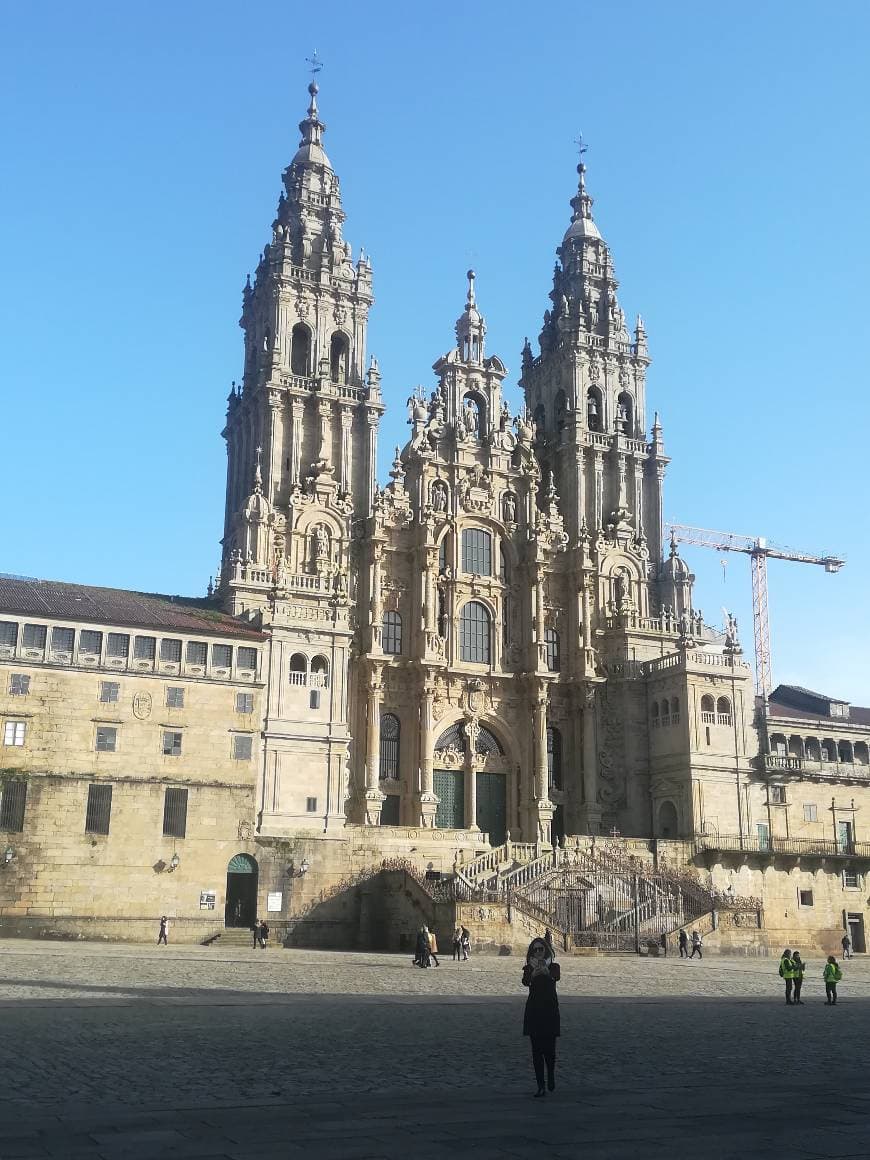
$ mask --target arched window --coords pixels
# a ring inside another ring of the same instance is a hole
[[[385,612],[383,620],[383,652],[391,654],[402,654],[402,621],[399,613],[393,610]]]
[[[678,698],[672,698],[671,703],[671,724],[675,725],[679,724],[680,716],[680,704]]]
[[[538,439],[543,439],[545,435],[546,417],[545,409],[542,404],[538,404],[534,410],[533,417],[536,431],[535,432]]]
[[[380,719],[380,755],[379,776],[381,780],[390,779],[394,780],[399,778],[400,727],[399,719],[393,714],[385,712]]]
[[[701,699],[701,718],[703,723],[708,724],[715,724],[716,719],[715,710],[715,703],[714,698],[710,695],[704,695]]]
[[[307,326],[298,322],[293,328],[291,334],[291,373],[295,375],[306,376],[310,374],[311,343],[311,333]]]
[[[671,801],[665,801],[660,804],[658,814],[658,837],[669,839],[677,838],[678,828],[678,822],[676,809],[674,805]]]
[[[630,394],[624,392],[619,395],[617,402],[617,429],[621,432],[629,436],[633,434],[633,401]]]
[[[311,688],[327,688],[329,681],[329,665],[327,659],[322,656],[317,656],[312,660],[309,684]]]
[[[587,420],[587,427],[592,431],[601,431],[603,423],[603,413],[602,396],[600,390],[595,386],[590,386],[587,391],[587,410],[586,414]]]
[[[343,332],[337,332],[332,335],[330,343],[330,373],[331,381],[340,384],[346,383],[348,378],[349,354],[349,339]]]
[[[787,741],[784,735],[778,734],[771,734],[770,741],[771,752],[777,756],[787,756]]]
[[[821,751],[818,739],[812,737],[805,740],[805,753],[807,759],[818,762],[821,761]]]
[[[821,757],[823,761],[835,762],[837,759],[837,752],[835,744],[832,739],[823,739],[821,747]]]
[[[438,552],[438,566],[439,572],[443,574],[446,570],[448,565],[447,554],[447,546],[448,536],[445,534],[440,542]]]
[[[717,713],[717,724],[731,727],[733,721],[732,714],[732,707],[730,699],[724,695],[718,698],[716,707]]]
[[[545,654],[547,670],[551,672],[560,672],[560,647],[559,636],[557,630],[553,628],[546,628],[544,634]]]
[[[467,528],[462,530],[462,572],[486,576],[492,576],[492,539],[490,533],[482,529],[476,528]]]
[[[562,762],[562,741],[560,731],[554,727],[547,727],[547,748],[548,782],[549,787],[561,791],[563,787]]]
[[[297,653],[292,655],[290,663],[290,670],[289,677],[291,685],[304,686],[307,684],[307,675],[308,669],[307,658],[302,654]]]
[[[490,614],[486,606],[477,601],[469,601],[462,609],[460,617],[460,661],[489,664],[491,657],[491,629]]]
[[[870,759],[870,754],[868,754],[868,747],[867,742],[859,741],[854,744],[854,760],[855,764],[867,766]]]
[[[652,728],[658,728],[660,723],[659,712],[659,705],[657,701],[654,701],[651,706],[650,714],[651,716],[651,724]]]

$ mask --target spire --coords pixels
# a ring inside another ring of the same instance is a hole
[[[299,127],[302,137],[299,148],[291,163],[294,166],[298,164],[319,164],[331,169],[331,164],[322,146],[322,139],[326,126],[320,121],[317,103],[318,85],[313,80],[308,87],[310,99],[306,118],[300,122]]]
[[[254,477],[254,494],[258,495],[262,495],[262,476],[261,467],[262,447],[257,445],[256,452],[256,463]]]
[[[486,324],[477,307],[475,293],[475,270],[467,270],[468,285],[465,309],[456,323],[456,335],[461,359],[466,362],[482,363],[484,355],[484,339],[486,331]]]
[[[577,165],[578,181],[578,192],[570,201],[573,212],[570,226],[564,237],[564,241],[577,237],[601,238],[600,233],[592,218],[592,210],[593,200],[586,189],[585,182],[586,166],[582,161]]]

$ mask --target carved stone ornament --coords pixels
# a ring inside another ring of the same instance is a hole
[[[244,820],[240,820],[238,824],[238,839],[241,841],[249,841],[253,839],[254,835],[254,826],[250,821]]]
[[[462,505],[466,511],[487,514],[491,512],[494,500],[494,493],[491,479],[481,465],[476,464],[467,474],[462,491]]]
[[[140,720],[146,720],[151,716],[153,704],[151,693],[139,693],[134,696],[133,701],[133,715]]]

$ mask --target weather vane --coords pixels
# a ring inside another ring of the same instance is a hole
[[[306,63],[310,64],[310,69],[312,76],[312,80],[316,80],[316,76],[323,69],[323,63],[318,56],[316,48],[311,57],[306,59]]]
[[[579,157],[581,164],[583,161],[583,155],[588,149],[583,137],[582,132],[580,132],[577,139],[575,139],[575,144],[578,148]]]

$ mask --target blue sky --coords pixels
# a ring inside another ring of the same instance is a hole
[[[381,432],[382,476],[406,430],[404,400],[449,345],[471,264],[489,327],[488,346],[507,362],[515,385],[523,336],[538,332],[575,182],[575,139],[582,128],[597,222],[612,246],[625,312],[645,315],[651,351],[649,403],[661,413],[669,455],[666,517],[849,557],[842,574],[791,564],[770,564],[774,676],[870,705],[867,503],[867,271],[870,266],[867,129],[870,6],[845,0],[825,12],[805,2],[549,4],[539,9],[511,0],[458,4],[157,3],[5,4],[0,11],[0,94],[4,122],[0,158],[0,387],[3,401],[4,571],[159,591],[201,593],[218,561],[226,457],[220,435],[228,387],[241,365],[240,292],[269,233],[283,168],[295,150],[306,101],[306,58],[315,46],[327,64],[319,80],[327,149],[342,180],[347,239],[373,256],[376,299],[369,332],[391,408]],[[724,574],[715,553],[685,551],[699,578],[695,599],[713,624],[724,604],[737,612],[751,652],[749,561],[733,555]]]

